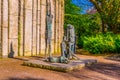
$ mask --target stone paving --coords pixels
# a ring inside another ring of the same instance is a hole
[[[25,61],[29,60],[27,59],[32,57],[22,58],[8,59],[0,59],[0,80],[119,80],[120,78],[120,63],[119,61],[115,61],[106,59],[105,58],[100,56],[100,57],[91,56],[77,55],[81,58],[86,59],[97,59],[98,61],[98,63],[90,66],[88,66],[78,70],[74,70],[66,73],[62,72],[53,71],[49,70],[36,68],[25,66],[22,65],[24,61]],[[39,60],[39,57],[34,57],[34,60]]]

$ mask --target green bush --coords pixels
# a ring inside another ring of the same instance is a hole
[[[120,35],[117,35],[115,39],[115,44],[117,52],[120,53]]]
[[[106,33],[108,34],[98,34],[94,36],[86,37],[84,37],[83,44],[83,48],[88,51],[95,54],[106,53],[106,52],[113,53],[117,53],[115,52],[119,53],[120,51],[120,35],[116,35],[111,33]]]

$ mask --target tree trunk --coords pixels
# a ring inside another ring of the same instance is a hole
[[[102,33],[106,33],[107,31],[107,26],[105,25],[107,25],[103,19],[101,19],[102,21]]]

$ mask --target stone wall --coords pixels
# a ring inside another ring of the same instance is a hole
[[[14,53],[14,56],[29,56],[33,55],[35,56],[46,53],[45,52],[45,37],[46,19],[46,0],[0,0],[0,57],[8,56],[9,53]],[[64,14],[64,0],[50,0],[52,5],[51,5],[53,17],[52,28],[52,52],[53,54],[58,53],[60,53],[60,45],[62,38],[63,34]]]

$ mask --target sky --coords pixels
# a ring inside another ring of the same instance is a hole
[[[88,1],[90,0],[72,0],[72,2],[82,8],[81,14],[85,14],[87,10],[91,8],[92,7],[93,7],[92,3],[90,2]]]

